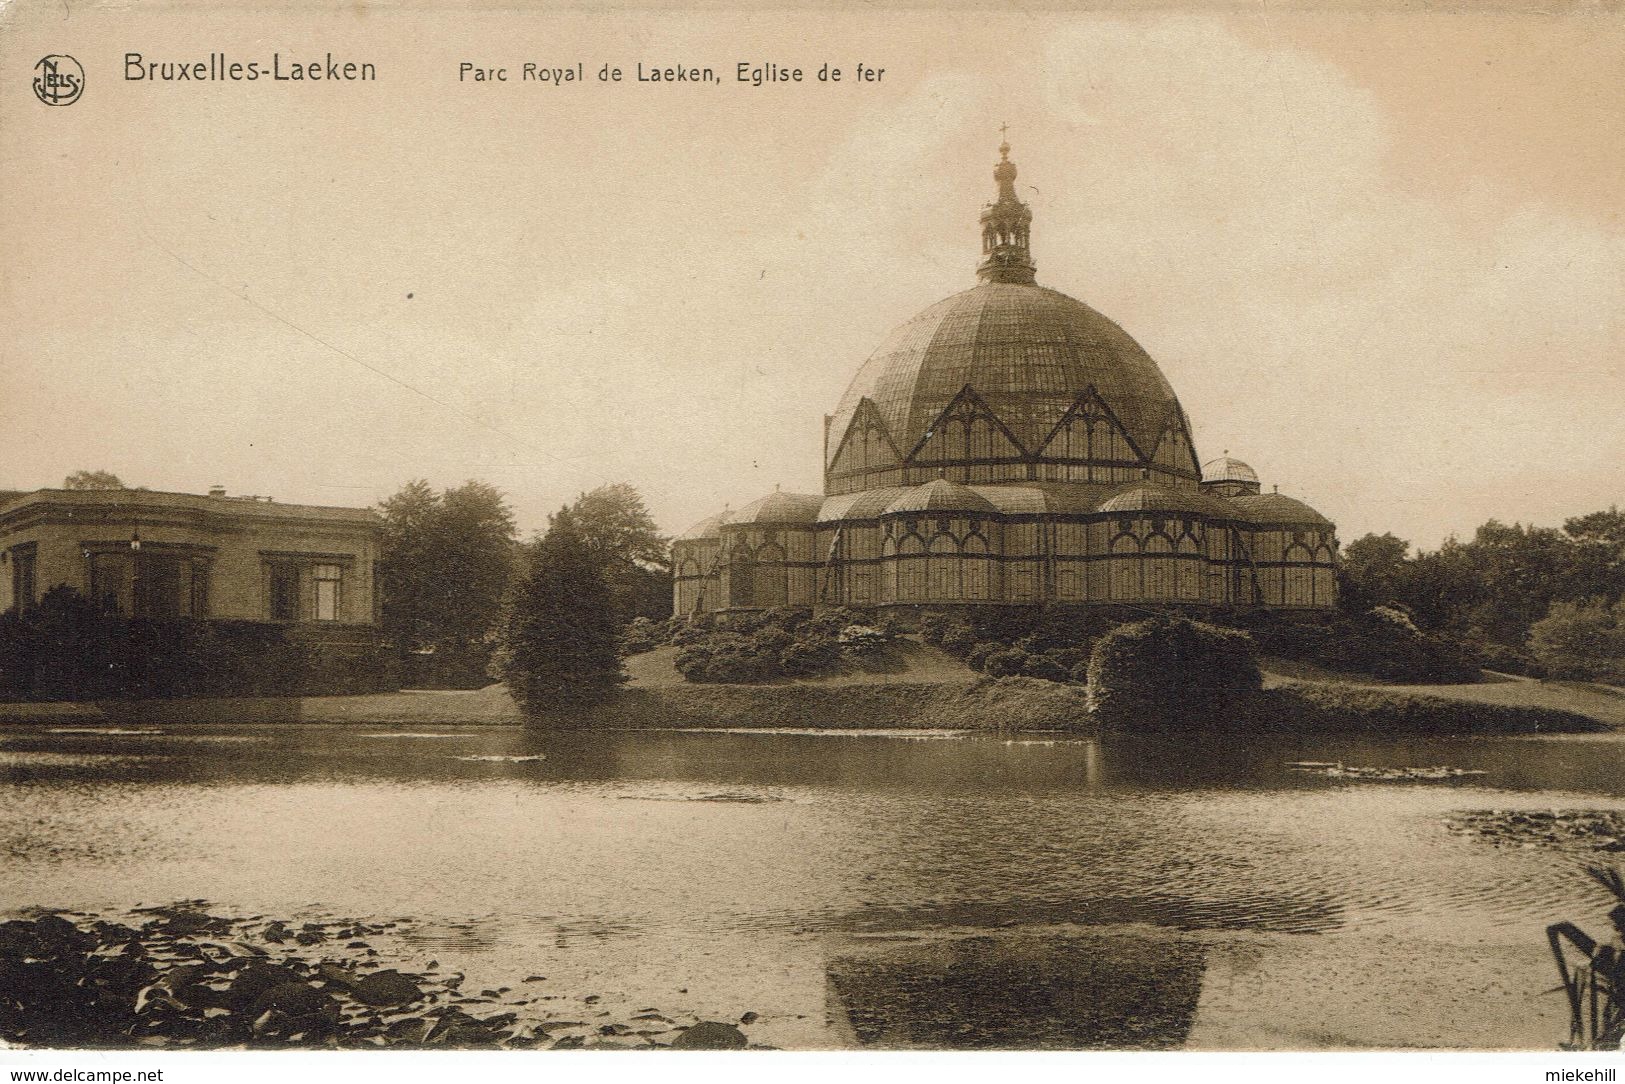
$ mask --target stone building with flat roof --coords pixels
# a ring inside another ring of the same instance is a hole
[[[72,490],[46,489],[0,497],[0,612],[36,605],[52,587],[67,585],[101,607],[131,617],[263,622],[285,626],[294,639],[336,652],[369,652],[375,649],[379,602],[375,578],[383,520],[370,509],[287,504],[260,497],[234,497],[218,486],[207,495],[130,489]]]
[[[707,518],[673,542],[675,613],[780,607],[1101,604],[1323,608],[1335,604],[1335,526],[1308,504],[1276,492],[1264,493],[1254,470],[1228,455],[1199,466],[1187,416],[1155,361],[1117,324],[1080,301],[1038,285],[1031,250],[1032,211],[1015,195],[1016,168],[1004,143],[994,173],[998,197],[982,210],[979,284],[931,306],[896,329],[863,365],[825,424],[823,494],[774,493]]]

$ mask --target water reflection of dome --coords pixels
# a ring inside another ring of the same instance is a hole
[[[1335,534],[1330,522],[1297,500],[1262,501],[1256,471],[1228,454],[1199,468],[1185,411],[1156,363],[1124,329],[1080,300],[1038,285],[1031,247],[1032,212],[1015,193],[1016,168],[1003,144],[994,174],[998,194],[981,212],[980,284],[932,305],[891,333],[858,372],[825,425],[824,494],[775,493],[691,527],[673,546],[676,612],[792,606],[927,606],[980,604],[1106,603],[1326,607],[1335,602]]]

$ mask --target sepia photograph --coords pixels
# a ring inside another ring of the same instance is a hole
[[[916,4],[325,2],[11,0],[0,29],[0,1064],[34,1070],[93,1064],[110,1076],[10,1075],[10,1080],[162,1081],[263,1066],[265,1051],[312,1053],[315,1080],[382,1072],[386,1052],[508,1052],[463,1073],[788,1072],[798,1056],[889,1053],[1062,1052],[1057,1081],[1148,1051],[1157,1074],[1209,1073],[1219,1052],[1316,1054],[1312,1071],[1348,1069],[1351,1052],[1491,1053],[1522,1080],[1613,1081],[1625,1026],[1625,15],[1616,3],[1455,7],[1422,3]],[[743,1052],[654,1065],[610,1050]],[[1019,1071],[956,1057],[942,1074]]]

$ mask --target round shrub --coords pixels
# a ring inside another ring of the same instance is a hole
[[[953,619],[941,613],[927,612],[920,617],[918,625],[918,632],[921,639],[924,643],[932,645],[940,645],[945,634],[954,624]]]
[[[963,658],[978,642],[975,632],[970,628],[962,624],[956,624],[944,632],[940,642],[940,647],[945,651],[957,657]]]
[[[1027,656],[1023,662],[1021,673],[1028,677],[1057,682],[1065,682],[1070,680],[1070,672],[1056,658],[1047,654],[1033,654]]]
[[[622,653],[629,656],[649,651],[665,642],[667,637],[666,624],[653,622],[648,617],[640,616],[633,619],[623,631],[621,637],[621,645]]]
[[[967,653],[965,657],[966,664],[975,672],[984,672],[987,660],[992,656],[999,653],[1005,649],[1003,645],[992,641],[982,641],[975,644]]]
[[[671,642],[680,646],[693,643],[707,639],[718,627],[715,618],[708,614],[698,614],[685,619],[673,619],[679,623],[670,636]]]
[[[992,677],[998,678],[1018,675],[1022,673],[1028,657],[1027,653],[1016,647],[999,650],[984,661],[983,672]]]
[[[841,647],[834,637],[818,633],[809,633],[784,648],[779,655],[780,667],[784,673],[795,676],[808,676],[826,672],[834,668],[841,659]]]
[[[849,625],[840,631],[837,640],[844,650],[856,656],[871,654],[886,646],[893,639],[893,634],[887,630],[868,625]]]
[[[1090,706],[1103,725],[1123,729],[1165,729],[1200,725],[1203,721],[1223,718],[1251,700],[1261,689],[1262,681],[1252,640],[1246,634],[1180,618],[1158,617],[1120,627],[1100,638],[1092,652],[1088,672]]]

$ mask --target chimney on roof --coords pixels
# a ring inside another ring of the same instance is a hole
[[[227,494],[227,489],[222,485],[216,484],[209,487],[208,492],[208,496],[212,498],[225,498]]]

